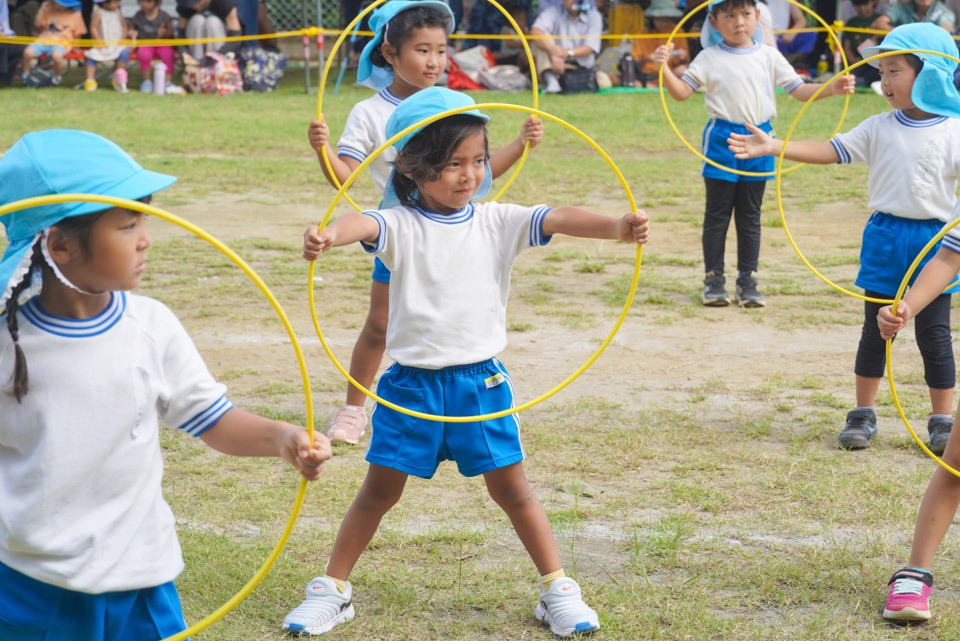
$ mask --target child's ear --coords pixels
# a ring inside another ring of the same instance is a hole
[[[76,259],[79,255],[79,245],[76,239],[69,237],[63,233],[55,225],[49,228],[48,235],[44,242],[47,242],[47,249],[51,258],[58,266],[68,264]]]
[[[713,13],[711,12],[712,13],[708,13],[708,17],[710,24],[715,30],[719,28],[718,27],[716,19]]]
[[[396,67],[396,62],[398,58],[398,51],[392,44],[385,40],[381,43],[381,53],[383,57],[391,67]]]

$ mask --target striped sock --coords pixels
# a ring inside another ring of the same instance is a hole
[[[566,576],[564,571],[561,567],[561,569],[556,571],[539,577],[539,581],[544,590],[548,590],[550,586],[554,580]]]
[[[325,577],[334,583],[341,594],[345,593],[347,589],[347,582],[330,576],[325,574]]]

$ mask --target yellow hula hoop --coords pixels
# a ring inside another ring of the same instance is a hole
[[[663,79],[663,66],[658,70],[659,94],[664,113],[673,132],[687,148],[703,161],[715,167],[737,175],[749,177],[773,177],[779,173],[779,168],[773,172],[754,172],[739,170],[725,166],[705,156],[702,151],[695,148],[686,140],[677,127],[670,114],[665,95]],[[848,64],[844,51],[839,45],[839,40],[833,29],[815,12],[797,0],[787,0],[812,16],[827,30],[829,37],[839,49],[844,65]],[[672,42],[683,25],[701,9],[709,5],[714,0],[705,0],[680,20],[670,34],[666,43],[667,47]],[[845,94],[844,104],[838,124],[832,135],[838,133],[845,119],[850,100],[850,94]],[[798,164],[781,172],[786,173],[802,167],[804,164]],[[819,95],[820,89],[814,95]]]
[[[790,170],[781,171],[785,149],[797,124],[808,108],[817,98],[820,93],[824,90],[836,79],[845,75],[854,69],[870,62],[884,57],[906,53],[919,53],[935,55],[953,60],[960,63],[960,59],[946,54],[924,50],[914,50],[912,51],[887,51],[861,60],[846,68],[829,80],[810,97],[802,107],[791,124],[783,140],[783,144],[777,160],[776,171],[776,196],[779,213],[784,231],[791,245],[803,263],[818,277],[825,283],[845,295],[865,301],[886,305],[894,302],[894,300],[869,297],[848,290],[834,283],[819,272],[807,259],[797,245],[793,238],[786,220],[782,201],[781,184],[781,174]],[[912,274],[912,270],[908,272],[908,277]]]
[[[368,14],[382,4],[390,0],[376,0],[355,17],[342,31],[328,54],[319,85],[317,107],[317,119],[321,119],[324,93],[327,79],[335,53],[356,25]],[[538,106],[538,84],[535,63],[526,37],[519,26],[513,18],[497,0],[486,0],[500,11],[506,18],[518,35],[526,54],[531,74],[532,88],[532,106],[535,110]],[[517,177],[525,162],[529,149],[529,142],[527,142],[513,172],[498,193],[491,200],[498,200],[506,191]],[[321,154],[324,165],[334,184],[339,190],[341,186],[332,168],[325,146],[321,150]],[[345,192],[342,196],[359,212],[364,210]],[[353,173],[355,174],[360,170],[359,166]]]
[[[95,194],[61,194],[35,197],[21,200],[0,207],[0,217],[13,212],[41,205],[74,202],[96,202],[138,211],[164,219],[198,236],[216,248],[244,271],[266,297],[282,322],[292,343],[297,358],[305,393],[307,430],[312,443],[313,435],[313,409],[311,392],[304,357],[293,329],[282,307],[264,282],[239,256],[223,243],[205,231],[182,218],[153,206],[137,201]],[[209,615],[185,630],[161,641],[180,641],[207,628],[237,606],[261,581],[275,562],[289,537],[297,518],[304,499],[307,481],[301,478],[291,514],[277,543],[266,560],[250,580],[223,605]]]
[[[639,278],[642,254],[642,246],[638,244],[632,281],[626,300],[614,326],[596,351],[571,375],[547,392],[518,406],[497,412],[473,416],[442,416],[423,413],[402,407],[383,399],[357,382],[340,363],[332,352],[318,323],[314,291],[314,277],[316,261],[310,262],[308,278],[308,290],[310,309],[315,329],[325,351],[341,374],[355,387],[378,403],[405,414],[422,419],[444,422],[461,423],[489,420],[513,414],[531,407],[549,398],[567,386],[587,369],[609,345],[624,321],[632,303]],[[500,103],[483,103],[451,109],[429,117],[408,127],[388,140],[363,161],[340,188],[320,224],[321,230],[325,227],[338,203],[354,180],[371,161],[396,141],[420,127],[452,115],[474,109],[503,109],[527,112],[560,124],[578,135],[600,153],[614,171],[626,194],[633,212],[637,211],[635,200],[625,178],[615,163],[597,143],[579,129],[559,118],[534,108]]]

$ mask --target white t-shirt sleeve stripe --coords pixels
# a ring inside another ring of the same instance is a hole
[[[955,228],[943,237],[941,246],[960,254],[960,238],[959,238],[953,234],[960,234]]]
[[[379,228],[379,234],[376,243],[360,242],[366,252],[374,254],[383,252],[386,246],[386,223],[384,218],[378,211],[363,211],[362,214],[373,218],[377,221]]]
[[[692,78],[688,74],[685,74],[679,79],[690,86],[695,90],[698,89],[700,85]]]
[[[829,141],[838,155],[838,164],[847,164],[851,162],[851,158],[849,154],[840,142],[840,141],[834,138]]]
[[[785,87],[784,91],[789,94],[791,93],[804,84],[804,82],[801,78],[797,78],[796,80]]]
[[[225,396],[221,396],[215,403],[186,422],[177,428],[182,430],[195,437],[199,436],[218,422],[225,413],[234,407],[232,403],[227,400]]]
[[[544,236],[542,228],[544,219],[546,215],[552,208],[545,206],[540,206],[535,208],[531,216],[530,233],[530,237],[529,241],[531,247],[539,246],[543,246],[549,243],[553,236]]]
[[[362,162],[367,158],[366,154],[346,146],[338,146],[338,156],[347,156],[356,160]]]

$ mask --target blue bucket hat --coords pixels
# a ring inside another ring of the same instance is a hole
[[[54,0],[57,4],[62,6],[66,8],[72,8],[76,11],[81,11],[81,0]]]
[[[713,28],[708,18],[704,22],[701,30],[700,41],[702,47],[718,45],[723,42],[723,37],[720,32]],[[758,22],[752,37],[753,42],[757,44],[762,44],[763,40],[763,32],[762,27],[759,22],[759,13],[758,16]],[[727,0],[714,0],[706,7],[709,15],[713,7]]]
[[[473,98],[465,94],[442,87],[431,87],[420,91],[402,101],[396,108],[386,123],[385,132],[388,140],[405,129],[425,119],[448,110],[476,104]],[[400,206],[400,201],[393,186],[395,172],[393,168],[388,178],[380,208],[385,209]],[[480,199],[488,193],[492,184],[492,171],[487,161],[484,179],[472,200]],[[399,139],[393,145],[398,154],[412,138],[424,129],[425,124]],[[486,123],[491,119],[477,110],[473,109],[461,113],[473,116]]]
[[[455,18],[449,6],[441,0],[392,0],[380,6],[371,13],[369,21],[370,27],[374,34],[371,40],[364,46],[358,62],[357,81],[359,85],[368,87],[377,91],[387,88],[393,82],[393,70],[373,65],[371,58],[373,51],[382,44],[387,27],[389,21],[403,11],[419,7],[431,8],[439,12],[446,18],[446,35],[449,36],[453,31],[455,24]]]
[[[176,177],[145,170],[126,152],[111,141],[90,132],[74,130],[47,130],[25,134],[0,159],[0,205],[6,205],[26,198],[56,194],[79,193],[104,195],[136,200],[166,188],[176,181]],[[12,289],[23,280],[29,268],[31,249],[46,229],[66,218],[89,214],[112,208],[110,204],[87,202],[72,202],[37,206],[12,212],[1,217],[9,243],[0,261],[0,310],[6,302]]]
[[[914,104],[923,111],[939,115],[960,118],[960,96],[953,84],[954,73],[959,65],[954,60],[936,55],[918,53],[917,56],[923,61],[923,65],[914,82],[911,95]],[[934,23],[914,23],[896,27],[885,36],[881,44],[863,49],[862,56],[867,57],[887,51],[928,50],[958,57],[958,49],[956,43],[946,30]],[[867,63],[875,67],[879,67],[879,60],[874,60]]]

